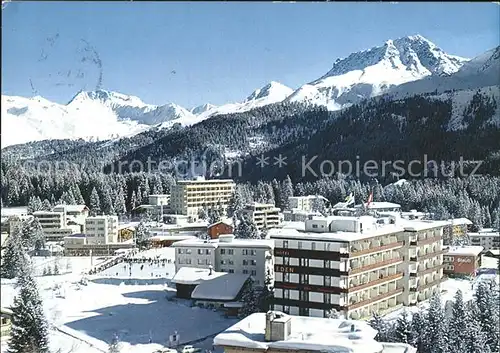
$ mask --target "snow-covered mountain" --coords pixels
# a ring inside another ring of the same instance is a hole
[[[355,103],[363,99],[379,95],[386,92],[391,88],[405,83],[422,79],[429,76],[445,76],[457,72],[468,59],[448,54],[420,35],[415,35],[386,41],[384,45],[367,50],[350,54],[347,58],[337,59],[328,73],[318,79],[300,87],[289,97],[286,101],[297,101],[317,105],[322,105],[333,111]]]
[[[466,63],[456,72],[447,76],[430,76],[418,81],[409,82],[393,88],[387,94],[395,98],[428,92],[435,92],[440,93],[451,90],[471,90],[482,87],[494,86],[498,86],[500,82],[500,45],[474,58]]]
[[[120,136],[130,136],[145,130],[153,125],[174,119],[195,117],[189,112],[176,104],[169,104],[158,106],[146,104],[136,97],[103,90],[88,92],[79,92],[68,104],[64,105],[51,102],[41,97],[28,98],[2,95],[1,123],[2,133],[2,148],[10,145],[48,139],[72,139],[81,138],[88,139],[92,138],[105,139]]]
[[[209,103],[208,103],[192,108],[190,111],[192,114],[197,115],[201,114],[209,110],[217,108],[216,106]]]

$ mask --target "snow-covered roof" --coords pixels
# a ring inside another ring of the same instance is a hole
[[[86,234],[82,233],[77,233],[67,236],[65,236],[64,239],[69,238],[67,239],[76,238],[86,238],[87,236]]]
[[[395,203],[387,202],[371,202],[368,207],[369,209],[374,210],[378,209],[395,208],[401,208],[401,205]],[[355,208],[359,208],[363,207],[362,203],[354,206]],[[367,202],[364,204],[365,208],[367,206]]]
[[[190,298],[197,300],[208,300],[231,301],[235,301],[245,283],[250,275],[230,273],[222,273],[221,275],[215,276],[210,276],[203,278],[193,291]]]
[[[474,223],[469,220],[470,219],[464,218],[454,218],[449,220],[449,224],[454,225],[471,225]]]
[[[216,272],[212,270],[199,268],[189,267],[181,267],[174,276],[171,281],[172,283],[181,284],[192,285],[196,285],[200,284],[204,280],[210,278],[215,278],[221,276],[225,274],[224,272]]]
[[[85,205],[66,205],[61,204],[54,206],[53,210],[57,209],[65,209],[67,213],[68,212],[83,212],[84,210],[88,210],[87,206]]]
[[[2,217],[19,216],[28,214],[28,210],[27,207],[3,207],[0,209],[0,213]]]
[[[179,185],[197,183],[233,183],[235,182],[231,179],[212,179],[208,180],[203,178],[204,179],[185,180],[181,180],[177,181],[178,186]]]
[[[207,228],[210,228],[216,225],[223,223],[230,226],[233,226],[233,222],[231,218],[224,218],[217,222],[208,225]]]
[[[481,264],[480,268],[487,269],[497,269],[498,267],[498,259],[493,257],[483,256],[482,256],[481,260]]]
[[[2,308],[1,306],[0,311],[3,314],[12,315],[13,313],[11,309],[3,307]]]
[[[150,241],[179,241],[191,239],[198,239],[193,235],[186,235],[177,234],[173,235],[156,235],[149,238],[147,239]]]
[[[454,255],[461,255],[466,256],[464,255],[473,256],[477,256],[485,249],[481,246],[450,246],[448,250],[447,255],[453,256]]]
[[[274,243],[272,240],[262,239],[232,239],[229,241],[221,241],[221,239],[229,239],[234,235],[230,234],[226,235],[221,235],[219,239],[215,239],[205,240],[197,238],[180,241],[173,244],[172,243],[172,247],[202,247],[204,248],[209,247],[213,248],[222,247],[228,247],[261,248],[265,248],[274,249]]]
[[[408,350],[409,346],[402,344],[389,345],[386,352],[384,345],[374,340],[377,331],[370,327],[367,322],[361,321],[334,319],[328,319],[312,317],[292,316],[280,313],[286,317],[291,318],[291,334],[286,340],[269,342],[265,341],[266,313],[256,313],[247,317],[216,336],[214,340],[214,345],[221,346],[228,346],[262,350],[273,349],[300,351],[334,351],[356,353],[376,353],[383,352],[398,353],[415,352],[415,350]],[[354,325],[355,331],[351,332],[351,325]]]
[[[500,237],[500,232],[492,231],[490,232],[473,232],[469,233],[468,232],[469,236],[476,237]]]
[[[128,222],[126,223],[122,223],[118,225],[118,228],[119,230],[126,229],[130,228],[135,229],[140,222]]]

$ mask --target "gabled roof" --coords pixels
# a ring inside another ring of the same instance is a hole
[[[198,284],[191,294],[191,298],[195,300],[231,301],[236,300],[238,296],[250,275],[230,273],[223,273],[218,276],[209,276],[201,280],[200,284]]]
[[[59,208],[63,208],[67,211],[65,212],[82,212],[86,210],[89,210],[87,206],[85,205],[68,205],[61,204],[54,206],[53,210],[54,209]]]
[[[210,228],[216,225],[221,224],[225,224],[232,227],[233,225],[232,220],[221,220],[219,221],[214,223],[207,226],[207,228]]]

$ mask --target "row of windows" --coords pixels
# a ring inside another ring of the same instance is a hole
[[[197,262],[198,265],[211,265],[211,263],[210,259],[198,259]],[[180,259],[178,260],[178,264],[188,264],[188,265],[192,264],[192,260],[191,258],[187,258],[185,259]]]
[[[257,250],[253,249],[243,249],[242,251],[242,255],[246,255],[255,256],[257,255]],[[197,249],[197,254],[200,255],[211,255],[212,251],[211,249]],[[227,254],[230,255],[234,255],[234,249],[220,249],[220,254],[223,255]],[[192,249],[183,249],[179,248],[177,252],[179,253],[177,254],[190,254],[192,253]]]
[[[324,249],[320,249],[326,251],[330,251],[330,245],[332,244],[326,243],[324,245]],[[318,250],[315,242],[310,242],[311,248],[311,250]],[[284,240],[283,243],[283,248],[288,248],[289,246],[289,244],[287,240]],[[298,241],[298,249],[303,249],[303,243],[302,241]],[[313,227],[314,229],[314,224]]]

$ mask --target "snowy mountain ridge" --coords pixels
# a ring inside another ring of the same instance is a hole
[[[318,79],[300,87],[286,100],[293,102],[297,101],[315,105],[324,105],[330,110],[338,110],[356,103],[364,99],[376,96],[385,93],[391,88],[405,83],[419,80],[429,76],[436,76],[449,75],[458,71],[469,59],[447,54],[433,43],[419,35],[415,35],[386,41],[384,45],[351,54],[345,58],[336,60],[331,70]]]

